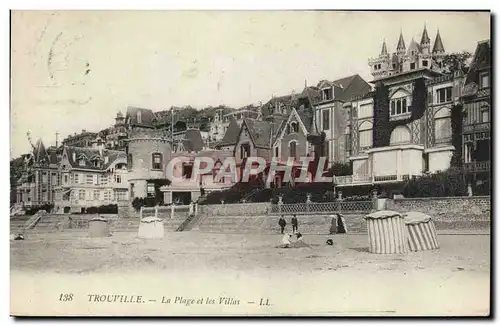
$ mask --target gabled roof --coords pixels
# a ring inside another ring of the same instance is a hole
[[[271,137],[271,133],[272,127],[270,122],[266,121],[260,121],[252,119],[244,119],[243,123],[240,130],[243,130],[245,125],[247,127],[250,137],[253,142],[255,147],[264,148],[270,148]]]
[[[70,164],[73,168],[90,169],[88,170],[103,171],[105,170],[114,163],[117,159],[122,158],[126,159],[126,153],[122,151],[118,151],[106,149],[102,149],[102,156],[99,149],[94,148],[76,147],[66,146],[64,149],[67,155],[68,160]],[[97,155],[104,162],[105,162],[104,158],[107,156],[109,161],[100,168],[94,166],[90,160],[85,160],[85,166],[80,166],[78,160],[78,159],[82,154],[89,159]],[[75,155],[77,161],[73,160],[73,152]]]
[[[466,78],[465,85],[473,82],[477,82],[478,77],[477,74],[478,71],[484,69],[491,69],[492,64],[491,63],[491,49],[490,40],[485,40],[477,43],[473,58],[470,64],[469,70]]]
[[[234,117],[230,116],[229,119],[229,125],[223,138],[216,146],[216,147],[225,146],[229,146],[234,145],[237,143],[240,130],[240,127],[234,118]]]
[[[345,77],[334,81],[334,83],[342,87],[342,91],[337,94],[335,94],[336,98],[342,101],[349,101],[352,97],[364,94],[372,90],[370,84],[357,74],[351,76]]]

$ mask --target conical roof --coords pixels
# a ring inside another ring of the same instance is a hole
[[[439,31],[438,29],[437,33],[433,48],[432,52],[435,53],[443,53],[445,52],[444,48],[440,35]]]
[[[405,43],[404,41],[402,32],[401,31],[397,46],[397,51],[402,51],[406,50]]]
[[[387,48],[386,44],[385,39],[384,39],[381,52],[380,55],[383,56],[388,54]]]
[[[424,28],[422,36],[420,43],[420,45],[429,45],[431,41],[430,40],[426,27],[426,25],[424,25]]]
[[[41,139],[38,139],[38,141],[36,143],[33,154],[35,162],[38,162],[46,159],[47,157],[47,152],[43,143]]]
[[[414,39],[412,38],[411,42],[409,46],[407,54],[410,55],[412,55],[412,52],[419,53],[420,51],[420,46],[416,43]]]

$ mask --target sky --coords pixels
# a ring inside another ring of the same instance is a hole
[[[189,105],[200,108],[222,104],[235,107],[266,101],[272,97],[302,91],[304,85],[315,85],[322,79],[334,80],[357,73],[367,81],[371,80],[368,59],[379,55],[384,38],[390,52],[394,52],[401,30],[408,48],[412,38],[419,42],[425,23],[432,43],[439,28],[446,52],[468,51],[474,53],[477,42],[490,38],[490,13],[460,12],[345,12],[323,11],[30,11],[12,11],[11,23],[11,158],[31,150],[27,135],[28,131],[34,143],[40,137],[46,146],[55,144],[57,131],[59,142],[68,135],[85,130],[96,132],[113,124],[117,111],[125,112],[128,104],[158,111],[175,106]]]

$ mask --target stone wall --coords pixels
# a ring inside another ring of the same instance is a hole
[[[485,228],[490,227],[491,213],[491,198],[488,196],[477,196],[473,197],[461,197],[419,198],[410,198],[387,200],[387,209],[401,212],[416,211],[430,215],[436,223],[436,226],[441,229],[470,228]]]
[[[199,205],[199,214],[218,216],[254,216],[267,215],[268,211],[270,211],[271,203],[241,203],[239,204],[228,204],[206,205]]]

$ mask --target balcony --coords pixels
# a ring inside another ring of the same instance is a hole
[[[463,128],[463,132],[466,133],[472,132],[489,131],[490,129],[490,123],[488,122],[483,122],[485,123],[480,123],[469,125],[465,125]]]
[[[361,185],[378,184],[396,182],[401,182],[406,181],[410,179],[410,175],[406,174],[401,174],[397,175],[374,176],[370,175],[355,175],[334,177],[334,183],[338,186],[350,186]]]
[[[464,163],[464,169],[469,172],[486,172],[491,171],[491,162],[489,161],[478,161],[474,162]]]

